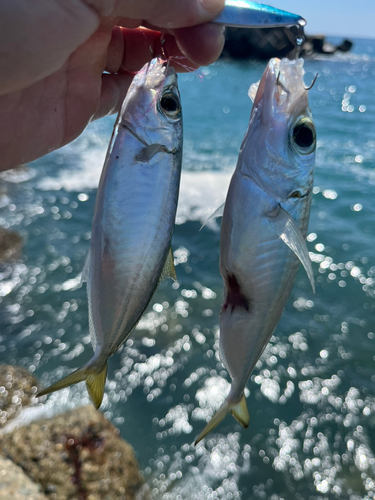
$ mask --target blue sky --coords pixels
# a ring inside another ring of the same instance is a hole
[[[269,1],[257,0],[275,7],[301,15],[307,20],[306,34],[316,34],[320,33],[328,35],[332,35],[348,37],[375,38],[375,0],[267,0]]]

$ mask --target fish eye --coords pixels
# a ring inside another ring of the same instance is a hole
[[[315,149],[316,145],[316,134],[315,127],[312,121],[308,118],[301,118],[296,124],[293,129],[292,138],[292,142],[296,150],[302,154],[308,154],[312,153]]]
[[[166,92],[161,98],[159,102],[161,110],[168,118],[177,119],[181,112],[181,108],[180,101],[177,95],[171,92]]]

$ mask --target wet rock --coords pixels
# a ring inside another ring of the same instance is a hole
[[[0,456],[0,500],[47,500],[47,498],[40,490],[40,486],[34,483],[24,472],[19,466],[15,465],[12,461]]]
[[[23,244],[22,238],[17,232],[6,229],[0,227],[0,263],[12,261],[20,257]]]
[[[9,420],[18,416],[23,407],[37,404],[36,395],[38,382],[25,368],[16,366],[4,365],[0,365],[0,428],[4,427],[8,422]]]
[[[129,500],[145,498],[142,494],[143,482],[132,447],[120,438],[118,430],[99,412],[90,405],[73,410],[50,419],[42,420],[0,436],[0,453],[20,465],[33,480],[41,485],[48,499],[65,500]]]

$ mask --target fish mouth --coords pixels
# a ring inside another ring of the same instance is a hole
[[[255,108],[259,103],[262,99],[265,92],[266,87],[269,87],[274,82],[276,85],[277,75],[279,72],[280,63],[280,59],[274,57],[269,63],[266,68],[259,83],[257,92],[254,101],[253,107]]]
[[[259,83],[257,91],[254,99],[253,112],[261,106],[271,114],[278,110],[282,113],[286,113],[290,114],[297,108],[304,109],[307,105],[307,98],[308,90],[304,85],[303,77],[304,72],[302,59],[293,60],[273,58],[268,64]]]

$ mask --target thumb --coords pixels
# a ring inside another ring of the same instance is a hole
[[[225,0],[137,0],[133,1],[125,0],[86,0],[85,3],[97,11],[101,16],[110,17],[120,17],[134,19],[141,19],[155,26],[170,29],[192,26],[208,22],[215,18],[221,11],[224,8]]]

